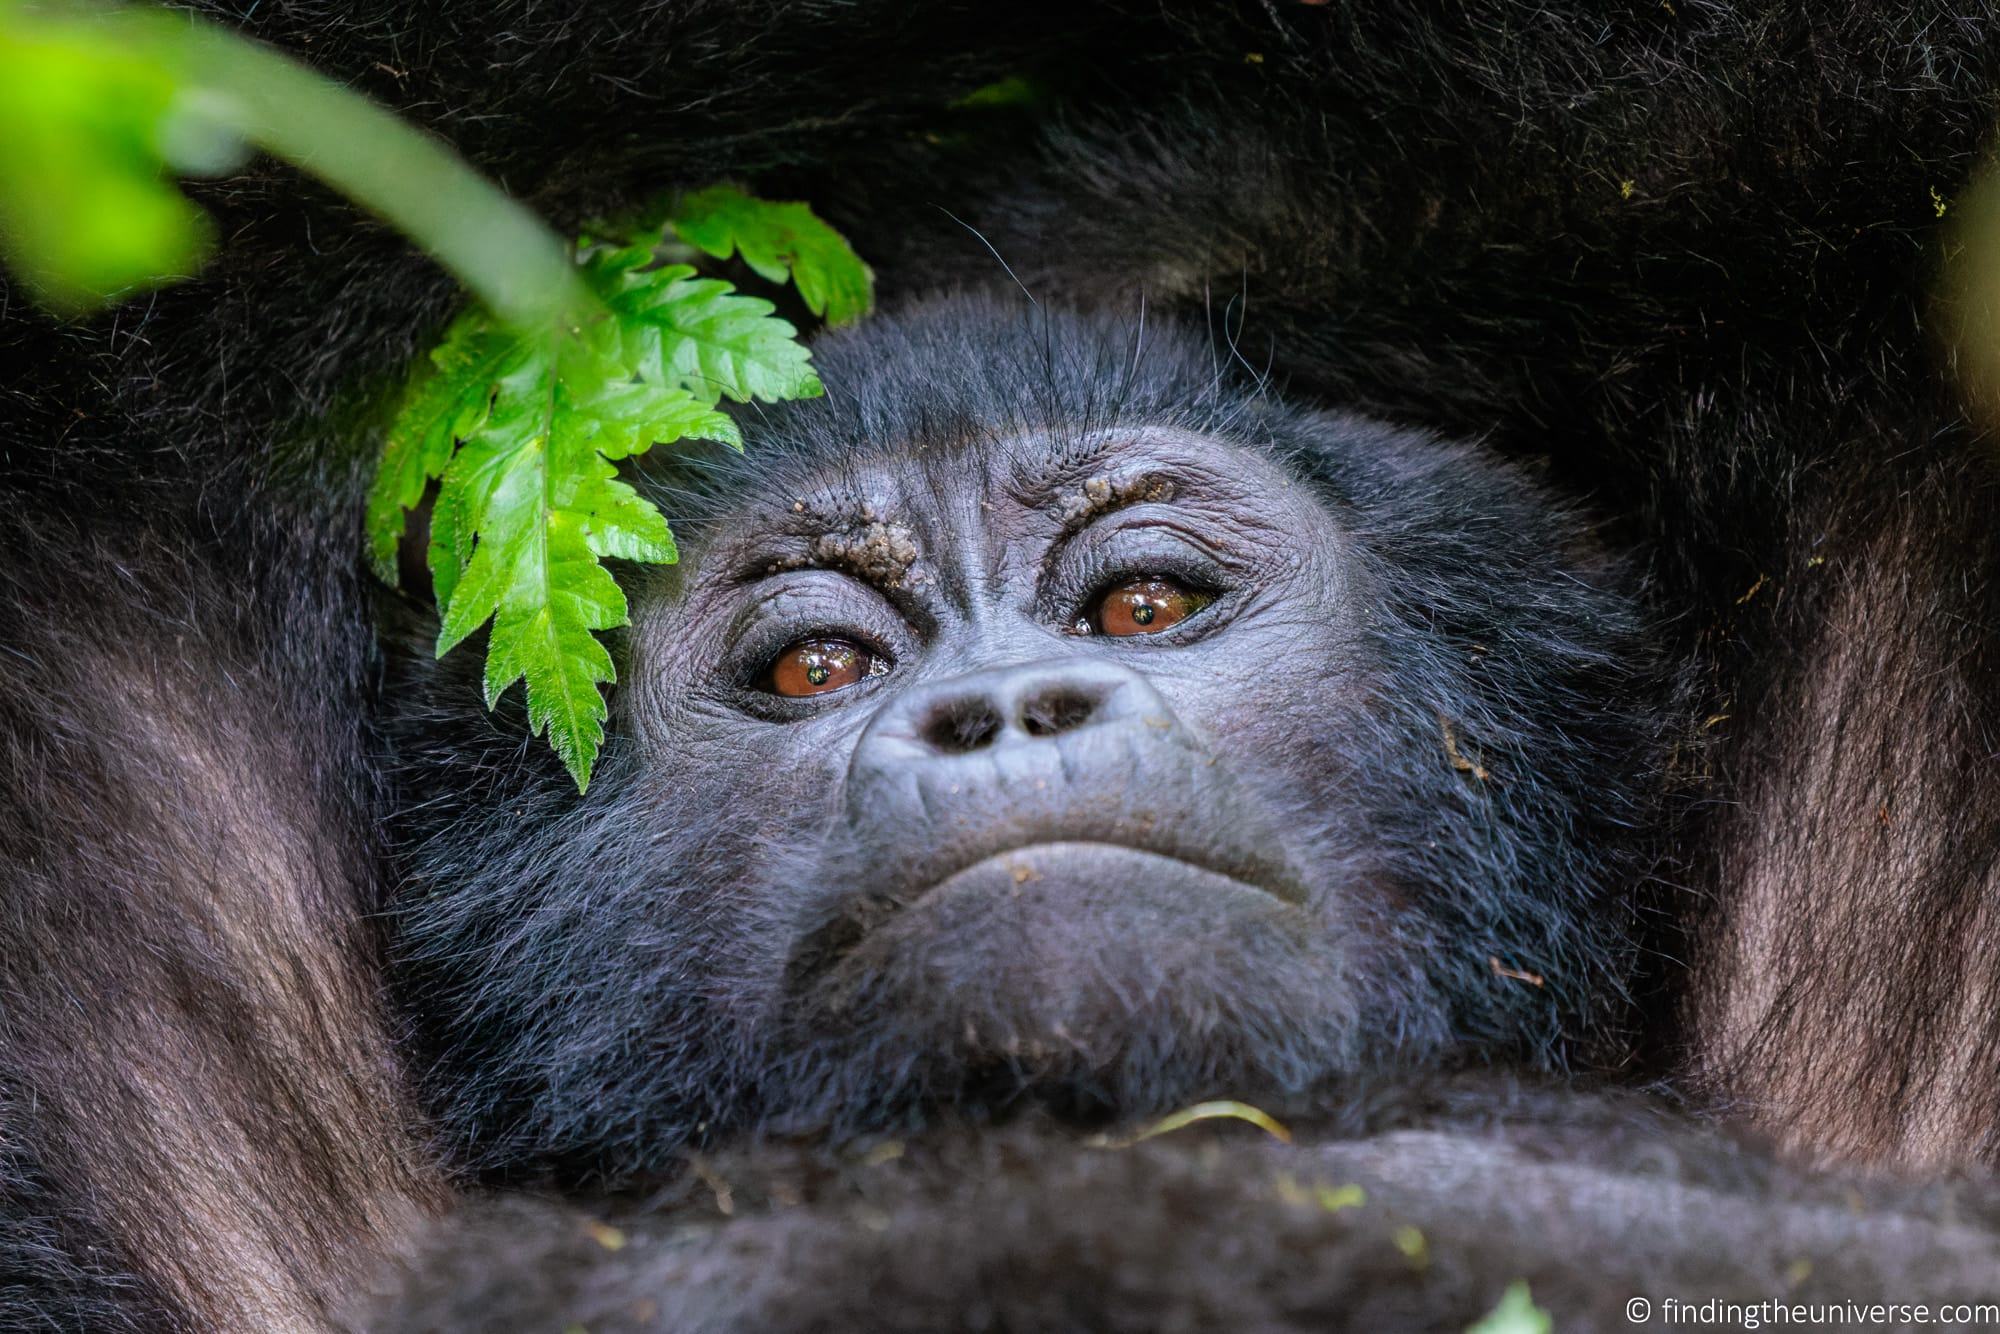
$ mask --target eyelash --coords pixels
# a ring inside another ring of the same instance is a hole
[[[1210,624],[1210,615],[1233,589],[1220,576],[1215,564],[1176,542],[1169,549],[1129,556],[1110,557],[1101,551],[1089,553],[1080,571],[1064,581],[1069,587],[1055,589],[1051,598],[1054,622],[1069,634],[1080,620],[1089,620],[1106,595],[1125,583],[1148,578],[1170,579],[1207,600],[1204,606],[1181,623],[1182,627],[1200,621],[1204,633]],[[1169,645],[1182,636],[1180,625],[1150,638],[1155,645]]]
[[[760,687],[779,657],[795,644],[815,640],[837,640],[851,642],[885,665],[884,675],[894,670],[899,656],[879,636],[849,623],[822,618],[781,627],[767,627],[754,633],[738,646],[731,675],[738,690],[749,694],[777,698]]]
[[[1226,595],[1226,591],[1208,579],[1191,576],[1154,564],[1115,574],[1095,586],[1063,628],[1065,634],[1103,638],[1121,643],[1131,642],[1158,647],[1169,647],[1192,640],[1208,633],[1215,626],[1209,615]],[[1119,636],[1102,634],[1093,624],[1099,609],[1107,596],[1124,585],[1150,579],[1164,579],[1179,585],[1188,593],[1200,599],[1202,604],[1168,629],[1145,635]]]

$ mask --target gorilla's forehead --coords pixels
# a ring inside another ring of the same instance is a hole
[[[792,569],[827,567],[894,590],[943,578],[998,558],[998,550],[1018,542],[1057,542],[1108,515],[1140,505],[1170,506],[1218,532],[1300,522],[1303,510],[1326,522],[1326,512],[1307,487],[1263,451],[1210,433],[1165,424],[1135,424],[1088,431],[967,434],[946,442],[855,441],[851,452],[831,460],[786,459],[757,490],[706,522],[681,573],[689,582],[740,582]]]

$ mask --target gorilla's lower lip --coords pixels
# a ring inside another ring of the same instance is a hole
[[[1271,885],[1224,868],[1192,861],[1160,850],[1101,840],[1053,840],[1025,844],[978,858],[935,882],[918,898],[925,898],[985,879],[994,872],[1001,872],[1017,887],[1053,876],[1102,875],[1108,862],[1116,864],[1120,878],[1132,872],[1161,878],[1186,879],[1191,874],[1217,883],[1217,887],[1244,891],[1286,903],[1298,903],[1300,896],[1290,888]]]
[[[941,967],[952,975],[990,977],[1018,973],[1022,949],[1061,949],[1052,941],[1099,942],[1090,949],[1115,951],[1129,945],[1150,957],[1145,967],[1163,966],[1159,939],[1163,920],[1175,923],[1173,938],[1242,939],[1301,925],[1305,896],[1288,878],[1217,858],[1197,860],[1170,851],[1100,838],[1071,837],[984,848],[948,864],[949,869],[885,894],[847,896],[838,913],[804,932],[785,969],[787,990],[804,995],[827,978],[867,978],[884,969]]]

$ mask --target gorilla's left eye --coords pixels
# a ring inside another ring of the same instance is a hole
[[[800,640],[784,649],[772,663],[767,673],[766,688],[777,695],[795,698],[824,694],[846,688],[869,676],[884,674],[888,668],[887,662],[855,642],[839,639]]]
[[[1116,584],[1101,592],[1087,616],[1075,627],[1080,633],[1099,633],[1116,638],[1162,633],[1214,602],[1213,596],[1190,588],[1176,580],[1162,576],[1148,576]]]

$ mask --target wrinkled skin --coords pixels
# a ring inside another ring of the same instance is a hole
[[[752,880],[782,893],[787,928],[764,954],[763,996],[792,1044],[885,1044],[874,1059],[921,1066],[938,1053],[973,1071],[997,1063],[1115,1083],[1135,1060],[1255,1065],[1283,1037],[1283,1059],[1323,1068],[1347,1060],[1356,1044],[1356,961],[1380,945],[1379,904],[1353,892],[1359,821],[1340,818],[1351,783],[1337,745],[1371,686],[1343,577],[1342,536],[1329,514],[1267,461],[1225,438],[1133,428],[1058,448],[1039,436],[988,441],[976,452],[891,456],[797,479],[803,513],[778,499],[724,522],[675,601],[652,612],[639,632],[647,694],[668,704],[643,741],[663,772],[706,772],[717,755],[754,781],[729,799],[759,814],[746,856]],[[1168,631],[1120,638],[1073,629],[1108,585],[1161,572],[1213,592],[1217,601]],[[784,700],[750,679],[786,644],[832,634],[876,647],[886,671],[809,700]],[[812,553],[827,537],[869,528],[869,517],[908,537],[909,563],[888,573]],[[1089,491],[1131,496],[1086,509]],[[967,738],[956,722],[992,728]]]
[[[840,395],[751,422],[750,465],[667,475],[661,493],[690,549],[640,592],[617,734],[603,774],[580,804],[553,787],[470,811],[428,835],[400,921],[415,1014],[437,1027],[445,1106],[485,1132],[513,1123],[507,1153],[614,1173],[728,1126],[860,1124],[958,1101],[1002,1105],[1024,1093],[1072,1110],[1140,1110],[1218,1088],[1293,1087],[1367,1063],[1479,1048],[1549,1061],[1596,1032],[1626,962],[1639,867],[1615,828],[1657,795],[1657,685],[1621,575],[1575,539],[1575,520],[1513,472],[1470,451],[1352,418],[1306,414],[1218,378],[1201,340],[1109,318],[1046,317],[1000,301],[956,300],[876,323],[820,348]],[[1166,589],[1156,625],[1106,619],[1120,588]]]

